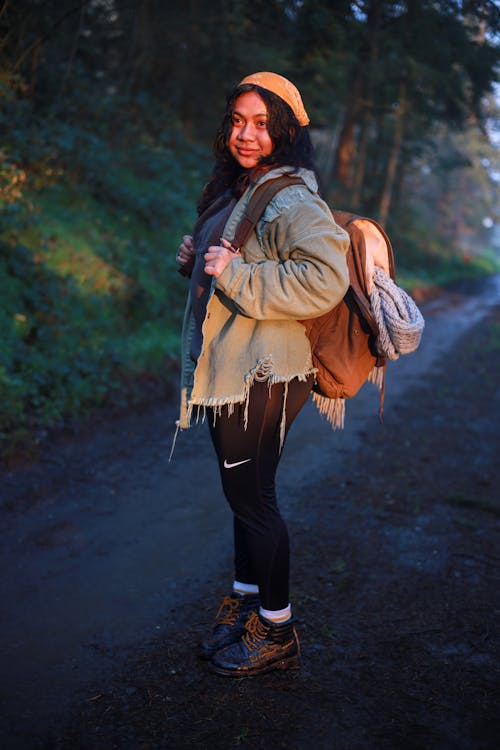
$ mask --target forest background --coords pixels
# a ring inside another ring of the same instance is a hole
[[[498,202],[500,123],[496,90],[500,49],[500,9],[497,2],[446,0],[357,0],[79,0],[0,0],[0,455],[6,461],[25,449],[31,454],[51,429],[83,419],[103,408],[123,408],[165,391],[177,369],[186,283],[176,271],[175,255],[181,236],[193,227],[197,195],[210,174],[212,141],[231,88],[248,72],[271,69],[291,78],[301,91],[310,117],[323,193],[332,206],[377,217],[387,228],[396,251],[398,283],[415,292],[466,276],[499,271]]]

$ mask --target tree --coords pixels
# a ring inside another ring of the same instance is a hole
[[[481,117],[481,99],[490,88],[495,77],[495,66],[498,61],[498,48],[488,41],[486,33],[478,44],[478,28],[484,29],[485,24],[498,24],[498,19],[488,2],[472,5],[452,2],[367,0],[353,4],[356,12],[350,19],[351,39],[353,29],[357,29],[355,53],[350,70],[348,90],[337,149],[334,174],[334,200],[372,211],[385,221],[390,210],[393,188],[398,179],[397,173],[401,166],[401,154],[407,141],[423,143],[436,122],[448,122],[458,127],[462,127],[470,116]]]

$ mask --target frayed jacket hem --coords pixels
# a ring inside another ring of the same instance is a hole
[[[280,451],[284,443],[286,422],[286,405],[289,382],[295,380],[304,381],[309,377],[317,372],[317,368],[309,367],[305,371],[286,376],[280,375],[273,371],[272,358],[268,356],[256,365],[245,378],[243,393],[226,396],[216,397],[191,397],[187,403],[182,416],[177,424],[180,429],[187,429],[194,423],[205,422],[207,409],[211,410],[214,421],[221,416],[225,406],[227,410],[227,415],[231,416],[236,406],[244,403],[244,429],[247,429],[250,392],[254,382],[267,382],[270,390],[274,384],[285,383],[285,388],[282,413],[280,423]]]

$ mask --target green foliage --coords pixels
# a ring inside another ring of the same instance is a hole
[[[488,351],[500,353],[500,323],[495,323],[492,328],[490,338],[488,342],[487,347]]]
[[[178,133],[162,131],[155,138],[124,127],[120,139],[107,140],[104,125],[93,132],[56,120],[40,122],[33,117],[10,131],[0,163],[0,332],[0,456],[42,428],[61,424],[69,417],[78,417],[103,404],[123,405],[139,397],[144,378],[166,383],[179,352],[179,339],[186,289],[185,282],[176,271],[175,255],[181,235],[193,225],[196,196],[209,168],[206,151],[186,143]],[[16,114],[19,123],[25,113],[23,102]]]
[[[110,389],[110,378],[114,357],[106,337],[109,332],[109,322],[104,315],[103,304],[97,299],[82,298],[71,277],[62,278],[50,270],[25,246],[1,241],[0,246],[0,324],[2,332],[2,347],[0,357],[0,445],[9,439],[9,433],[16,430],[60,423],[65,415],[81,413],[83,406],[91,401],[99,402]]]
[[[397,262],[397,280],[399,284],[410,290],[423,286],[439,287],[461,279],[468,279],[500,272],[500,260],[497,250],[479,242],[473,252],[460,252],[448,239],[444,233],[440,232],[421,215],[401,211],[394,214],[387,230],[392,239]]]

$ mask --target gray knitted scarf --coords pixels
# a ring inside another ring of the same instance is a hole
[[[376,266],[373,279],[374,283],[373,291],[370,297],[371,309],[380,331],[376,344],[379,354],[391,360],[397,360],[400,354],[407,354],[416,350],[420,342],[425,323],[422,315],[413,299],[402,289],[380,268]]]

